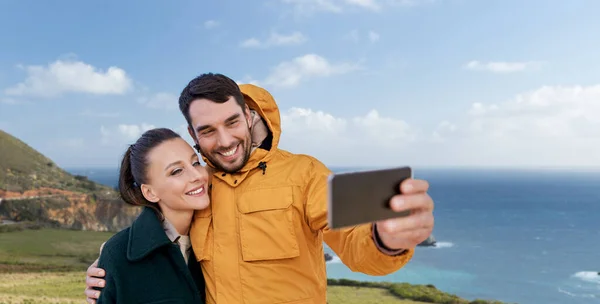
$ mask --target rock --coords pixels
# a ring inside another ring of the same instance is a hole
[[[333,256],[327,253],[325,253],[324,256],[326,262],[331,261],[333,258]]]
[[[418,246],[425,247],[435,247],[436,245],[436,241],[433,235],[430,235],[427,239],[418,245]]]

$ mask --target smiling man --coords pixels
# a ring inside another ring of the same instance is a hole
[[[337,230],[330,230],[327,225],[327,180],[331,171],[314,157],[289,152],[278,148],[281,133],[279,109],[270,92],[253,85],[238,85],[228,77],[218,74],[204,74],[192,80],[181,93],[178,105],[189,126],[189,132],[204,160],[212,171],[211,208],[196,213],[190,231],[190,237],[196,258],[201,264],[206,283],[206,303],[326,303],[327,280],[323,246],[324,240],[351,270],[371,275],[387,275],[401,268],[411,259],[415,247],[429,236],[433,228],[433,202],[427,193],[428,183],[422,180],[406,180],[400,186],[403,194],[392,198],[390,204],[395,211],[413,210],[409,216]],[[88,270],[86,293],[90,302],[97,297],[91,287],[100,286],[99,269],[92,265]]]

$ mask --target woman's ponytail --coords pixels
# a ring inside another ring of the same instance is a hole
[[[175,138],[182,138],[175,132],[166,128],[156,128],[144,132],[138,140],[128,148],[123,157],[121,162],[119,180],[119,190],[121,198],[128,204],[136,206],[142,206],[149,207],[155,210],[162,219],[162,214],[158,205],[147,200],[143,195],[141,189],[141,185],[147,183],[148,155],[150,151],[163,142]]]

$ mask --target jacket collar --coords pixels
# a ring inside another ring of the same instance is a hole
[[[171,243],[165,232],[161,223],[155,211],[148,207],[144,207],[144,208],[136,220],[132,224],[129,233],[129,239],[127,251],[127,258],[133,262],[138,261],[144,258],[155,250]]]

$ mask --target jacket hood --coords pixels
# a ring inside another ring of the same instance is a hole
[[[246,163],[240,172],[246,172],[258,167],[260,163],[265,162],[269,160],[278,146],[281,134],[281,121],[280,112],[274,98],[267,90],[252,84],[244,84],[239,86],[246,103],[250,109],[256,111],[264,121],[272,137],[271,148],[269,151],[261,149],[255,149]],[[206,157],[202,156],[203,160],[206,162],[208,166],[214,168],[214,166]]]
[[[281,119],[279,110],[276,102],[272,95],[266,90],[253,84],[245,84],[240,86],[241,91],[249,108],[258,112],[265,122],[273,137],[272,144],[272,148],[277,148],[280,139],[281,131]]]

